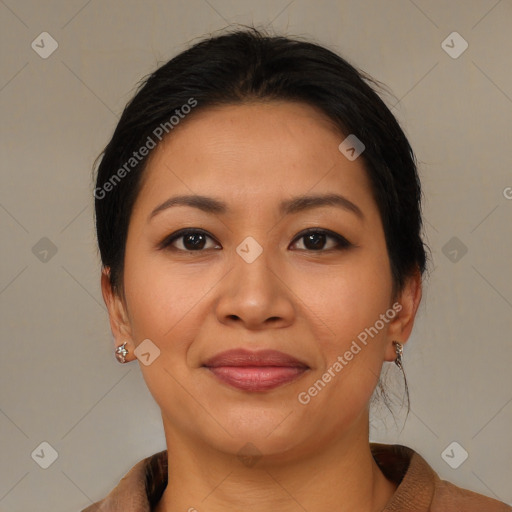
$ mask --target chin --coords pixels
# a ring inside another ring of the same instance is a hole
[[[199,434],[207,444],[222,452],[237,455],[243,455],[244,451],[253,452],[278,460],[297,455],[298,449],[303,443],[307,446],[313,440],[318,439],[319,425],[311,425],[300,415],[290,407],[286,408],[280,402],[271,407],[251,406],[245,403],[243,407],[216,408],[217,412],[214,420],[210,417],[200,424],[207,428],[201,428]]]

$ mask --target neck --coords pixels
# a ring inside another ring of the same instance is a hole
[[[363,512],[373,512],[382,511],[396,489],[396,485],[385,478],[372,456],[369,441],[369,424],[367,414],[352,430],[341,437],[316,446],[314,450],[293,458],[289,455],[264,455],[259,459],[246,459],[242,462],[237,455],[223,453],[205,446],[200,442],[170,428],[164,423],[168,449],[168,483],[163,495],[156,508],[156,512],[196,511],[225,512],[249,509],[253,512],[267,512],[272,509],[287,512],[303,510],[318,512],[330,509],[342,512],[357,510]],[[295,449],[292,453],[297,454],[301,449]]]

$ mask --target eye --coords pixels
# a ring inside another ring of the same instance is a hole
[[[303,244],[304,248],[298,248],[301,250],[308,250],[320,252],[334,249],[335,250],[342,250],[354,246],[342,236],[328,230],[312,228],[296,236],[295,241],[303,239],[304,240]],[[329,247],[325,248],[326,241],[331,238],[331,243]]]
[[[205,249],[222,248],[219,244],[207,247],[208,239],[214,241],[213,237],[201,229],[195,228],[187,228],[178,231],[165,238],[159,245],[159,249],[168,249],[187,252],[199,252]],[[303,239],[303,248],[299,247],[299,250],[304,250],[320,252],[324,252],[328,250],[344,250],[354,245],[340,235],[331,231],[317,228],[312,228],[299,234],[294,240],[292,245],[296,245],[297,241]],[[326,245],[327,240],[331,240],[331,243]]]
[[[207,247],[207,239],[214,240],[211,236],[204,231],[196,228],[186,228],[178,231],[165,238],[158,246],[161,250],[167,248],[172,250],[185,251],[200,251],[204,249],[210,249],[215,247]],[[174,245],[176,241],[179,242],[178,246]],[[216,248],[221,246],[217,245]]]

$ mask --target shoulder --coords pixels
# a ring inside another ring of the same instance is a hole
[[[466,489],[460,488],[449,482],[442,480],[436,480],[434,495],[431,507],[432,512],[450,511],[473,512],[512,512],[512,507],[502,502]]]
[[[391,445],[370,443],[372,453],[381,470],[387,478],[397,484],[397,490],[383,512],[399,512],[404,511],[415,512],[512,512],[512,508],[504,503],[494,499],[457,486],[440,478],[423,457],[412,449],[402,445]]]
[[[167,484],[167,450],[163,450],[139,461],[123,476],[119,482],[110,492],[106,497],[101,500],[94,503],[80,512],[112,512],[116,511],[129,512],[150,512],[152,508],[159,500]]]

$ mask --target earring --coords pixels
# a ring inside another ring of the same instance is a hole
[[[125,357],[128,353],[128,351],[125,347],[127,342],[124,342],[122,345],[118,346],[115,350],[115,356],[119,363],[125,363],[127,362],[125,358]]]
[[[395,364],[403,371],[402,357],[403,353],[403,345],[396,341],[393,341],[395,348],[396,355]]]

